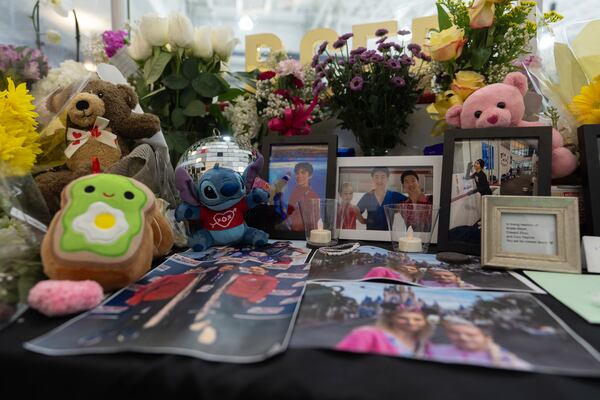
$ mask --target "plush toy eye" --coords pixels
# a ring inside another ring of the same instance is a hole
[[[97,92],[97,96],[100,98],[103,98],[103,92]]]
[[[506,105],[504,102],[499,102],[497,105],[498,108],[503,109],[507,106]]]
[[[481,116],[482,112],[483,111],[479,111],[479,110],[474,113],[475,118],[479,118]]]
[[[131,200],[135,197],[133,193],[129,191],[125,191],[127,192],[124,192],[124,196],[127,200]]]
[[[95,187],[91,185],[89,185],[85,187],[84,190],[87,193],[93,193],[95,191]]]
[[[215,191],[211,186],[208,186],[204,188],[204,192],[203,190],[205,196],[210,199],[215,199],[218,197]]]

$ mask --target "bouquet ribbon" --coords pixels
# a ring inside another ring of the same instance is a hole
[[[84,144],[90,140],[96,140],[113,148],[118,149],[117,136],[105,129],[109,125],[109,120],[101,117],[97,117],[93,127],[89,130],[83,130],[72,128],[68,128],[66,136],[69,143],[64,152],[67,158],[71,158]]]
[[[279,132],[284,136],[307,135],[310,133],[310,127],[308,120],[317,104],[319,98],[315,97],[307,108],[301,100],[294,100],[294,107],[285,108],[283,118],[274,118],[269,121],[268,124],[269,129]]]

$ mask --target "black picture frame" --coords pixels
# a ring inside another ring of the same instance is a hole
[[[584,125],[578,128],[578,135],[581,158],[581,164],[584,177],[586,183],[584,191],[586,220],[585,227],[585,234],[593,236],[600,236],[600,201],[597,200],[600,198],[600,151],[599,147],[600,141],[600,125]],[[596,199],[596,201],[591,200]]]
[[[455,142],[460,140],[533,139],[538,140],[538,171],[537,179],[538,191],[533,195],[542,196],[551,196],[551,164],[552,142],[552,127],[512,127],[510,128],[468,129],[450,129],[445,132],[442,175],[438,236],[437,251],[450,251],[476,255],[481,255],[481,244],[449,240],[453,169],[454,165]]]
[[[273,146],[298,145],[327,145],[327,169],[325,191],[326,198],[335,198],[336,189],[335,186],[336,182],[337,146],[338,136],[333,135],[317,135],[295,136],[290,137],[270,135],[266,136],[263,140],[262,147],[262,151],[265,161],[261,175],[264,180],[269,182],[269,178],[270,160]],[[306,236],[304,231],[295,231],[276,229],[276,225],[273,220],[274,216],[266,206],[264,216],[269,219],[269,223],[263,225],[262,228],[266,230],[270,237],[274,239],[301,240],[306,240]]]

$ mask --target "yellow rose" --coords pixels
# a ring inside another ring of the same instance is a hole
[[[464,34],[464,30],[453,25],[452,27],[438,32],[433,31],[430,33],[429,42],[426,46],[429,50],[431,58],[436,61],[448,61],[456,59],[461,55],[463,47],[465,43]]]
[[[468,9],[470,20],[469,26],[474,29],[486,28],[492,26],[494,19],[495,7],[495,3],[498,3],[504,0],[475,0],[472,6]]]
[[[463,99],[451,90],[448,90],[444,92],[436,95],[436,99],[435,103],[431,103],[426,109],[431,119],[436,120],[444,120],[446,112],[448,111],[448,109],[455,105],[459,105],[463,104]]]
[[[485,86],[485,77],[482,75],[473,71],[460,71],[455,74],[454,79],[451,84],[450,88],[459,96],[464,100],[469,96],[476,90]]]

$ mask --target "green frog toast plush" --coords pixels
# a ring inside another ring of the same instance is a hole
[[[105,290],[120,288],[136,280],[149,270],[153,256],[154,244],[152,226],[155,198],[151,190],[136,180],[122,176],[109,174],[96,174],[82,177],[73,181],[63,190],[61,198],[61,209],[55,216],[43,241],[41,253],[45,273],[52,279],[80,280],[91,279],[101,284]]]

